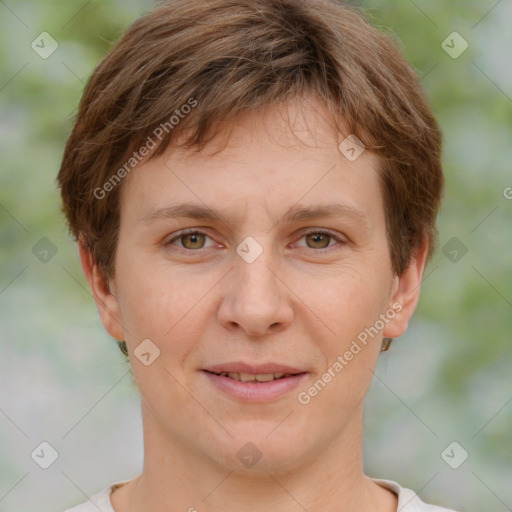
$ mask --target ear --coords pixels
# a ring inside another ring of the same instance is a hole
[[[79,240],[78,244],[80,259],[83,271],[87,280],[97,307],[103,326],[112,337],[119,341],[124,340],[124,332],[120,320],[120,310],[117,298],[113,292],[114,282],[107,278],[94,260],[90,251],[84,241]]]
[[[409,265],[400,276],[396,276],[390,301],[389,308],[396,312],[396,316],[389,321],[383,330],[383,338],[396,338],[404,334],[407,329],[409,321],[415,310],[418,302],[428,249],[428,239],[425,237],[422,244]]]

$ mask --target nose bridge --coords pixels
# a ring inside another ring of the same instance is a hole
[[[278,325],[282,328],[289,324],[293,315],[291,306],[288,302],[285,289],[276,274],[276,259],[270,246],[258,241],[244,239],[237,249],[237,254],[233,255],[233,268],[229,290],[224,298],[221,310],[221,321],[226,325],[234,326],[236,324],[242,328],[249,334],[263,334],[271,327],[275,330]]]
[[[273,266],[271,257],[262,255],[252,263],[248,263],[241,259],[235,263],[235,279],[237,279],[235,288],[239,300],[243,301],[249,305],[252,302],[256,302],[260,299],[265,301],[264,305],[276,299],[279,294],[278,285],[278,281],[275,274],[271,270]]]
[[[279,297],[278,283],[275,275],[270,269],[274,266],[271,248],[267,245],[256,258],[253,262],[251,259],[246,259],[242,256],[236,259],[234,264],[235,268],[234,276],[236,280],[235,286],[237,301],[246,308],[251,309],[255,312],[260,310],[260,314],[265,314],[266,311],[276,307],[275,303]],[[249,240],[249,251],[254,253],[257,248],[251,247],[251,243]],[[243,251],[243,245],[238,251]]]

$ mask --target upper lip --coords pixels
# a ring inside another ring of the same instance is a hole
[[[283,373],[286,374],[296,374],[303,373],[306,371],[278,363],[252,364],[242,362],[228,362],[206,367],[204,370],[215,373],[221,373],[225,372],[230,373],[267,374]]]

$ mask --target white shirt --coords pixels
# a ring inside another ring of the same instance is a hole
[[[397,512],[455,512],[452,510],[426,504],[418,497],[414,491],[402,487],[394,481],[378,479],[373,479],[374,482],[390,490],[396,494],[398,498]],[[106,489],[91,497],[89,501],[63,512],[115,512],[110,501],[110,495],[113,489],[112,488],[127,482],[120,482],[109,485]]]

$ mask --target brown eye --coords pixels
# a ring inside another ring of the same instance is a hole
[[[305,236],[307,242],[308,248],[321,249],[328,247],[332,236],[326,233],[320,232],[316,232],[314,233],[310,233]]]
[[[179,239],[184,247],[188,249],[199,249],[203,248],[205,241],[205,234],[197,232],[195,233],[191,233],[185,234],[180,236]]]

